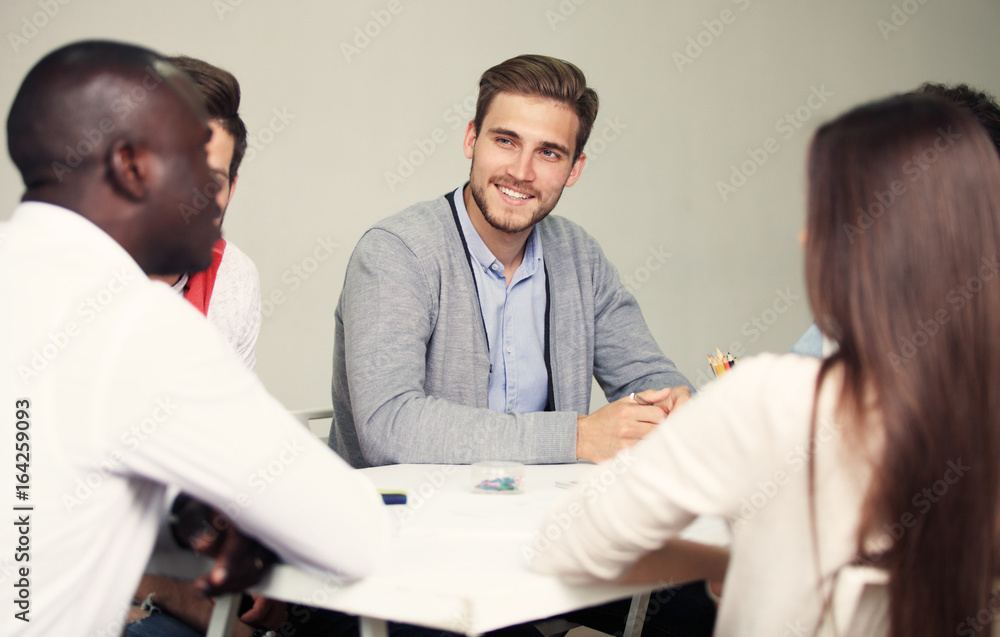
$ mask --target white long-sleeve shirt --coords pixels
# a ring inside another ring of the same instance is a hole
[[[744,362],[705,389],[630,450],[596,468],[548,516],[527,554],[535,569],[579,580],[594,579],[611,580],[623,575],[640,556],[658,548],[698,516],[725,516],[733,529],[732,553],[715,634],[748,636],[812,634],[819,618],[824,595],[818,593],[809,514],[808,478],[810,449],[815,449],[817,466],[817,509],[821,570],[825,578],[854,558],[862,501],[870,479],[870,467],[860,460],[857,447],[845,443],[844,429],[833,420],[833,408],[839,389],[839,380],[828,378],[821,395],[814,446],[809,443],[809,424],[820,360],[811,357],[765,355]]]
[[[388,537],[388,519],[375,488],[292,418],[244,367],[216,331],[194,308],[163,284],[151,282],[121,246],[91,222],[69,210],[41,203],[24,203],[0,229],[0,417],[8,451],[15,442],[16,426],[28,432],[27,500],[16,500],[12,451],[2,486],[8,505],[32,507],[7,514],[28,517],[28,524],[0,523],[0,577],[9,601],[26,567],[30,623],[12,617],[21,608],[4,601],[0,635],[119,635],[132,594],[149,556],[164,508],[164,485],[172,484],[229,515],[242,530],[269,545],[287,562],[354,578],[370,573]],[[25,561],[11,561],[16,546],[27,546]],[[27,411],[26,425],[16,425],[18,402]]]

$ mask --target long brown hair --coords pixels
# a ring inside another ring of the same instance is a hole
[[[965,619],[986,608],[998,563],[997,535],[1000,506],[1000,265],[1000,161],[988,137],[969,112],[933,96],[905,95],[859,107],[817,130],[811,149],[809,163],[806,275],[811,307],[822,330],[837,342],[839,350],[822,365],[817,389],[830,369],[842,368],[844,383],[838,407],[858,440],[866,438],[874,426],[880,446],[859,529],[858,549],[861,556],[866,538],[890,539],[879,561],[889,572],[891,634],[900,637],[953,635]]]

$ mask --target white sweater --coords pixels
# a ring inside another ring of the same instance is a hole
[[[256,366],[255,347],[261,324],[261,298],[259,273],[253,261],[232,242],[227,240],[225,250],[218,269],[207,316],[209,322],[218,329],[246,368],[252,370]],[[189,277],[185,273],[171,288],[182,296]]]
[[[813,634],[824,598],[818,591],[810,523],[808,486],[809,422],[820,361],[811,357],[765,355],[742,363],[677,411],[637,446],[596,469],[548,515],[533,547],[532,567],[542,572],[562,574],[570,578],[611,580],[623,575],[640,556],[660,546],[698,516],[726,516],[733,530],[732,553],[715,634],[756,636]],[[816,440],[818,525],[821,568],[825,578],[854,559],[861,504],[870,478],[870,470],[855,451],[847,455],[844,431],[831,417],[841,381],[831,378],[824,384],[818,415]]]

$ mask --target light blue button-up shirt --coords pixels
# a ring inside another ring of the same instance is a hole
[[[472,223],[464,202],[464,185],[455,191],[454,200],[459,220],[469,251],[489,346],[491,365],[488,393],[488,406],[493,411],[525,413],[544,411],[548,400],[548,373],[545,362],[545,328],[546,286],[542,247],[536,227],[528,236],[522,261],[508,287],[503,265],[489,250]]]

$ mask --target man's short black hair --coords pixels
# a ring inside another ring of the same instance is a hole
[[[1000,109],[995,98],[988,93],[971,87],[966,84],[948,85],[937,83],[928,82],[921,85],[915,92],[938,96],[965,108],[971,111],[988,133],[994,145],[1000,154]]]

